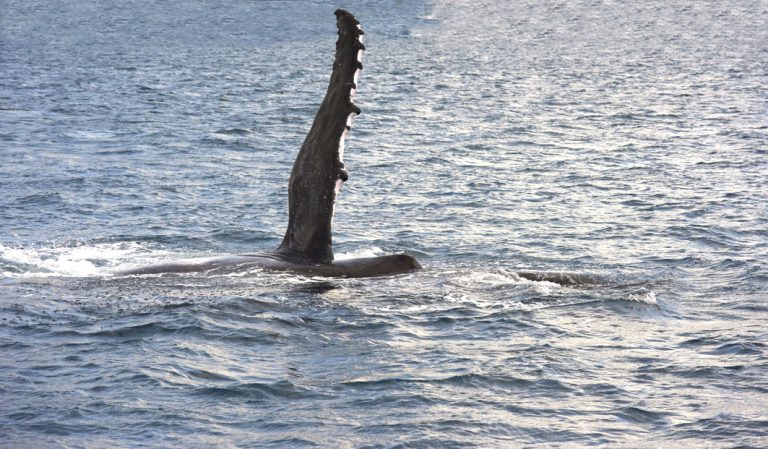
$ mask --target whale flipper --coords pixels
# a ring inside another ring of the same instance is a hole
[[[340,9],[335,12],[337,17],[338,37],[333,68],[326,94],[294,163],[289,182],[289,220],[286,233],[276,253],[291,261],[327,264],[334,260],[332,245],[332,221],[336,197],[347,176],[343,162],[344,141],[349,132],[352,118],[361,112],[353,102],[357,79],[362,66],[361,59],[364,48],[361,41],[363,32],[353,15]]]
[[[361,59],[364,48],[362,41],[363,32],[354,16],[340,9],[335,12],[337,19],[338,36],[333,68],[326,94],[294,163],[289,182],[289,221],[285,235],[278,249],[271,253],[228,256],[191,261],[179,261],[143,266],[121,271],[118,275],[135,275],[190,272],[212,272],[249,269],[255,267],[279,271],[290,271],[310,275],[338,277],[367,277],[402,273],[422,268],[414,257],[405,254],[343,260],[334,262],[332,243],[332,221],[336,196],[347,177],[343,162],[344,141],[349,132],[352,118],[360,113],[360,109],[352,102],[357,85],[357,77],[362,69]]]

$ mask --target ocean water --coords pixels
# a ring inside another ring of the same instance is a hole
[[[337,203],[334,242],[338,257],[408,252],[425,266],[419,273],[368,279],[327,279],[263,272],[112,277],[117,269],[173,259],[272,250],[281,240],[287,217],[287,181],[292,162],[325,91],[333,55],[335,2],[179,2],[3,0],[0,4],[0,446],[4,448],[268,448],[768,447],[768,26],[768,5],[760,1],[446,1],[348,2],[366,32],[366,52],[356,102],[364,112],[354,123],[344,156],[350,176]],[[576,273],[590,281],[568,286],[520,279],[518,270]]]

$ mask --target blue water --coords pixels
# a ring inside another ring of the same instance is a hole
[[[337,204],[334,241],[338,257],[406,252],[419,258],[425,270],[400,276],[353,280],[312,278],[255,271],[230,275],[110,276],[118,269],[171,259],[272,250],[285,232],[289,170],[326,87],[335,39],[334,2],[175,2],[2,0],[0,15],[0,444],[3,448],[268,447],[279,448],[768,447],[768,26],[768,7],[764,2],[450,1],[355,2],[347,5],[366,30],[365,65],[355,100],[364,113],[355,121],[344,158],[350,175]],[[518,270],[573,272],[594,280],[573,287],[521,279]]]

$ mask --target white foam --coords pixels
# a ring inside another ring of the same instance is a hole
[[[655,292],[651,291],[643,291],[643,292],[632,294],[627,297],[627,300],[646,304],[654,306],[659,307],[660,305],[657,299]]]
[[[546,295],[550,294],[554,291],[563,288],[560,285],[549,281],[535,281],[524,278],[514,271],[503,269],[488,271],[470,272],[454,278],[453,281],[458,285],[469,288],[498,289],[514,286],[524,286],[531,288],[539,294]]]
[[[121,242],[119,243],[106,243],[76,246],[68,245],[61,246],[21,247],[6,247],[0,243],[0,275],[11,278],[52,277],[95,277],[112,275],[113,271],[168,258],[168,251],[148,248],[134,242]]]
[[[375,257],[380,256],[385,254],[384,250],[378,247],[372,247],[368,248],[364,248],[349,252],[340,253],[335,255],[335,260],[341,260],[358,258],[371,257]]]
[[[4,271],[2,276],[9,277],[22,277],[26,274],[31,273],[41,276],[61,275],[68,276],[86,276],[96,274],[98,270],[95,265],[82,254],[78,256],[78,249],[73,249],[69,253],[65,250],[53,251],[46,251],[33,248],[12,248],[0,247],[0,258],[12,264],[22,266],[25,271],[19,273]]]

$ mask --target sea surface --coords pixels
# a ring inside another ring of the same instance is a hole
[[[768,448],[768,4],[763,1],[601,1],[407,0],[387,2],[163,1],[0,0],[0,448],[434,448],[603,447]],[[367,49],[356,101],[364,113],[354,122],[344,158],[350,175],[336,207],[334,243],[338,258],[405,252],[416,256],[425,269],[410,274],[366,279],[326,279],[260,271],[119,277],[116,270],[166,260],[272,250],[280,243],[287,219],[287,182],[291,165],[328,84],[336,36],[334,9],[345,6],[363,23]],[[522,279],[520,270],[571,273],[583,281],[569,286]]]

